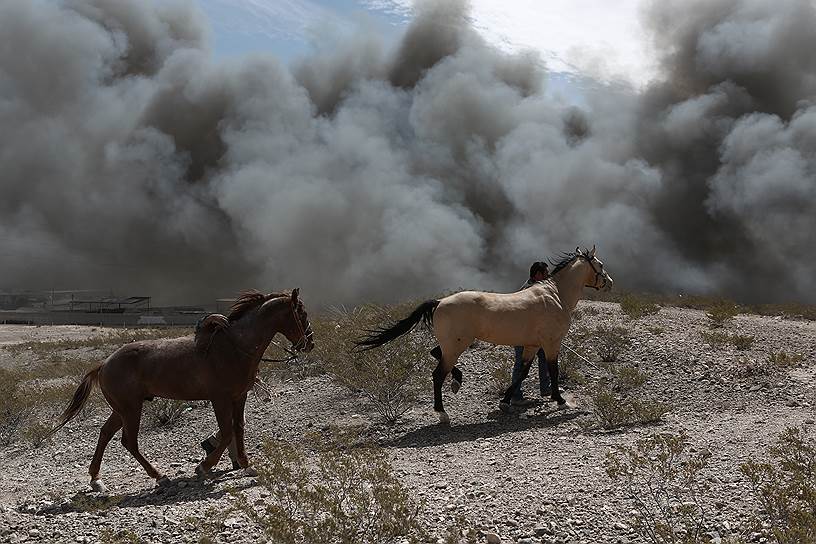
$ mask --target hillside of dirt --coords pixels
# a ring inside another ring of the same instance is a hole
[[[354,428],[384,448],[396,475],[422,507],[421,518],[436,540],[455,522],[475,531],[478,541],[569,543],[642,543],[631,522],[632,502],[620,483],[610,479],[604,468],[607,453],[656,432],[687,433],[691,451],[709,450],[712,454],[702,475],[710,486],[705,530],[713,542],[735,534],[751,542],[766,538],[747,522],[755,507],[749,484],[738,468],[745,460],[763,458],[784,428],[798,425],[816,435],[816,322],[739,314],[724,328],[727,334],[755,337],[748,349],[708,343],[701,334],[710,332],[708,319],[703,311],[668,307],[637,321],[624,317],[616,303],[582,301],[577,325],[591,331],[600,324],[625,326],[632,340],[615,362],[635,367],[647,377],[644,385],[631,394],[666,404],[668,411],[659,422],[606,430],[597,424],[590,395],[603,370],[596,357],[577,364],[586,381],[562,383],[568,406],[559,408],[549,401],[514,414],[500,412],[491,370],[499,352],[512,360],[512,349],[478,344],[465,353],[459,365],[466,379],[459,395],[443,390],[451,425],[439,425],[433,411],[430,375],[422,399],[395,426],[383,424],[365,397],[340,385],[327,374],[281,380],[267,379],[270,396],[250,395],[247,408],[247,446],[251,461],[264,437],[298,443],[307,432],[335,426]],[[105,413],[99,405],[36,448],[22,439],[0,449],[0,542],[94,542],[137,537],[146,542],[199,542],[205,523],[231,503],[231,493],[260,494],[255,477],[231,469],[225,454],[211,479],[197,478],[192,470],[201,458],[200,442],[215,426],[213,414],[205,403],[198,403],[169,426],[143,428],[140,437],[141,452],[172,480],[168,487],[157,487],[115,437],[106,451],[101,474],[108,487],[106,496],[90,491],[87,471]],[[55,330],[0,327],[0,368],[33,365],[43,356],[12,349],[15,343],[54,337]],[[255,542],[260,534],[246,518],[234,514],[217,523],[214,536],[218,542]],[[767,358],[778,351],[802,356],[789,365],[773,365]],[[535,370],[525,384],[528,395],[537,390]]]

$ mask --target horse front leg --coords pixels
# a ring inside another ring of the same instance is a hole
[[[524,360],[521,370],[516,379],[512,381],[510,387],[506,390],[504,395],[500,404],[500,408],[509,407],[512,396],[521,385],[524,379],[528,376],[533,358]]]
[[[249,464],[245,448],[244,434],[245,430],[245,406],[248,395],[245,394],[233,404],[233,425],[235,436],[233,443],[235,446],[235,458],[242,469],[247,468]]]
[[[219,461],[223,453],[234,439],[233,422],[233,403],[231,399],[212,399],[212,403],[219,429],[219,442],[215,449],[210,453],[197,465],[195,470],[197,474],[203,475],[209,472]]]
[[[449,422],[449,418],[444,410],[442,395],[442,386],[446,375],[443,371],[443,365],[440,361],[432,373],[434,394],[434,409],[439,415],[440,423],[445,423]]]

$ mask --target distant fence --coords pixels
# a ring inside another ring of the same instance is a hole
[[[205,313],[172,313],[168,314],[112,313],[64,312],[32,312],[0,311],[0,324],[51,325],[93,325],[109,327],[169,326],[193,326]]]

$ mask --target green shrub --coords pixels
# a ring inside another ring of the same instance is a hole
[[[353,351],[355,341],[363,331],[383,326],[406,313],[405,305],[398,307],[382,307],[367,305],[335,316],[330,325],[335,334],[316,343],[315,355],[323,360],[327,370],[342,384],[354,391],[363,393],[372,403],[376,411],[389,423],[397,421],[416,401],[420,391],[426,389],[430,379],[429,333],[420,328],[377,349],[362,351]]]
[[[608,454],[605,464],[606,471],[612,480],[620,483],[634,507],[633,526],[644,539],[655,544],[695,544],[709,541],[704,532],[706,517],[703,498],[708,486],[701,474],[711,454],[707,450],[693,454],[687,453],[687,435],[655,434],[648,438],[639,440],[635,446],[621,446],[614,452]]]
[[[734,317],[740,313],[739,307],[734,302],[722,300],[711,305],[707,310],[706,315],[709,320],[709,326],[712,328],[720,328],[732,321]]]
[[[599,325],[595,331],[595,349],[603,362],[615,362],[619,356],[631,343],[629,330],[625,327],[619,326],[615,326]]]
[[[660,310],[660,306],[643,296],[629,293],[623,296],[619,301],[620,309],[622,313],[631,319],[638,319],[655,314]]]
[[[251,501],[241,492],[233,492],[234,508],[256,525],[272,542],[288,544],[301,543],[315,544],[416,542],[423,539],[425,532],[419,521],[419,506],[412,502],[407,491],[395,477],[384,451],[374,447],[354,445],[349,436],[340,436],[315,453],[279,440],[265,439],[253,466],[258,472],[258,482],[266,493],[266,498]]]
[[[741,465],[740,469],[750,483],[760,508],[759,516],[770,522],[771,536],[781,544],[811,543],[816,542],[816,442],[808,436],[806,432],[795,428],[788,428],[779,437],[776,444],[770,448],[771,461],[749,461]]]

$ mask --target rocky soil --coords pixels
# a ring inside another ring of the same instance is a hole
[[[638,321],[624,320],[616,303],[587,302],[580,307],[597,309],[597,316],[585,312],[579,324],[619,323],[630,329],[635,342],[620,358],[649,374],[642,395],[667,403],[672,409],[660,424],[613,431],[587,430],[593,419],[586,386],[564,383],[570,407],[557,409],[551,402],[518,414],[500,413],[484,355],[486,349],[512,350],[481,345],[463,355],[464,386],[456,397],[444,390],[451,426],[440,426],[431,409],[431,382],[428,376],[427,398],[395,426],[383,425],[364,399],[337,385],[326,375],[278,383],[270,380],[271,399],[249,396],[247,442],[251,459],[264,435],[298,442],[306,432],[332,424],[361,426],[387,450],[398,477],[424,505],[423,518],[442,537],[452,521],[463,515],[465,527],[479,530],[479,541],[569,543],[642,542],[631,526],[632,505],[622,489],[605,474],[604,459],[616,446],[629,445],[653,432],[688,432],[693,449],[709,448],[713,454],[704,475],[712,485],[708,529],[713,539],[740,532],[749,540],[760,540],[745,525],[753,506],[749,487],[737,467],[751,458],[762,458],[783,428],[802,425],[816,435],[816,323],[740,314],[727,328],[728,332],[756,336],[751,350],[706,345],[699,332],[707,329],[707,319],[702,311],[668,308]],[[216,424],[209,408],[200,405],[171,426],[142,430],[140,443],[143,454],[172,479],[172,486],[158,488],[115,438],[107,448],[102,475],[109,488],[106,497],[89,491],[87,470],[105,413],[75,420],[39,449],[22,442],[0,449],[0,542],[91,542],[134,534],[149,542],[198,542],[206,521],[229,503],[229,490],[257,488],[255,479],[231,467],[225,455],[213,479],[197,479],[192,470],[201,457],[199,442]],[[255,542],[259,534],[242,518],[230,517],[217,525],[219,542]],[[801,354],[805,360],[791,368],[756,373],[772,350]],[[0,327],[1,341],[27,340],[33,329]],[[14,363],[7,352],[1,356],[4,367]],[[533,372],[526,391],[537,390]],[[583,368],[591,384],[595,370]],[[50,339],[45,327],[39,334]]]

